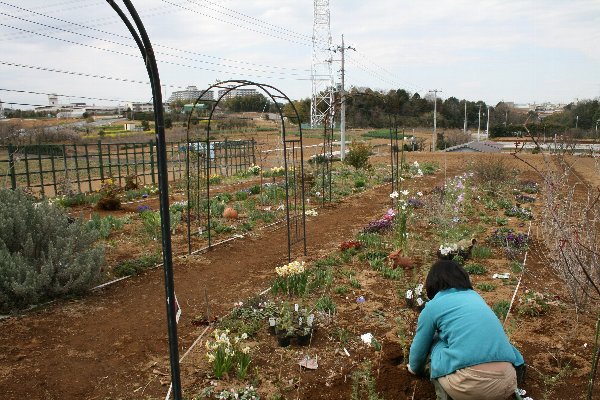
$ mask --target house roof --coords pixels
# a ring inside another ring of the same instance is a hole
[[[465,143],[448,148],[444,151],[448,152],[465,151],[488,153],[497,153],[502,151],[503,146],[497,143],[489,141],[472,141]]]

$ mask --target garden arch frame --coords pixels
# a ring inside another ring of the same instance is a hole
[[[322,205],[332,202],[332,174],[333,152],[334,130],[334,112],[333,108],[325,120],[323,135],[323,139],[321,159],[322,165],[321,171]],[[389,122],[390,144],[390,172],[391,192],[400,191],[401,187],[401,175],[404,162],[404,132],[402,132],[402,141],[400,145],[399,141],[397,116],[387,109],[384,114],[387,115]],[[380,97],[378,95],[370,93],[359,93],[353,94],[348,94],[343,103],[355,97],[364,96]],[[390,106],[385,102],[386,108]],[[342,101],[337,104],[342,104]]]
[[[211,225],[210,195],[211,145],[210,137],[211,131],[211,124],[215,117],[215,111],[218,105],[230,92],[245,87],[251,86],[259,88],[274,104],[279,115],[284,166],[286,223],[287,227],[288,261],[292,260],[292,248],[300,243],[302,247],[303,255],[307,255],[306,234],[305,201],[304,172],[304,159],[301,122],[298,111],[289,97],[280,90],[270,85],[244,80],[229,80],[212,84],[200,94],[194,102],[187,121],[186,144],[187,210],[188,250],[191,254],[191,240],[190,169],[190,132],[193,121],[207,121],[206,132],[202,147],[205,151],[204,161],[205,167],[204,183],[207,201],[206,216],[208,243],[208,248],[212,248]],[[201,101],[213,104],[207,117],[194,118],[194,112]],[[286,135],[286,120],[295,121],[299,129],[299,138],[289,139]],[[217,99],[207,100],[203,99],[208,92],[215,89],[223,90]],[[285,115],[283,109],[277,100],[287,102],[291,107],[294,115]],[[198,184],[200,185],[200,174],[198,174]]]

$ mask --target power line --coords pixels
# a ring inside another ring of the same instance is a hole
[[[38,107],[44,107],[48,105],[31,104],[25,103],[10,102],[0,101],[0,104],[17,105],[23,106]]]
[[[275,38],[286,41],[292,43],[299,44],[305,46],[311,46],[311,44],[307,42],[301,42],[287,38],[279,36],[258,30],[245,26],[241,26],[232,22],[212,16],[208,14],[182,6],[182,5],[171,2],[167,0],[161,0],[163,2],[197,14],[202,15],[211,19],[241,28],[258,33]],[[256,24],[253,25],[257,26]]]
[[[251,20],[267,26],[273,27],[275,29],[266,28],[264,29],[274,30],[280,33],[290,33],[298,38],[303,40],[312,41],[312,37],[308,35],[293,31],[293,30],[275,25],[255,17],[250,16],[235,10],[226,7],[209,0],[203,0],[203,3],[208,3],[217,7],[242,16],[247,19]],[[222,14],[232,17],[236,19],[241,19],[231,14],[230,14],[219,11],[209,7],[204,6],[211,10],[219,12]],[[193,0],[187,0],[187,1],[196,4],[197,6],[201,6]]]
[[[414,92],[424,91],[424,88],[415,86],[410,84],[404,83],[401,86],[401,81],[397,77],[397,76],[382,66],[376,63],[370,58],[363,54],[357,51],[357,55],[367,62],[385,73],[393,79],[395,83],[398,87],[402,86],[406,87]],[[374,73],[375,71],[370,70]]]
[[[370,69],[359,62],[349,57],[348,60],[350,62],[368,74],[372,77],[377,79],[387,84],[393,86],[391,87],[397,86],[395,83],[383,77]]]
[[[0,88],[0,91],[5,91],[9,92],[29,94],[44,95],[48,96],[52,95],[60,97],[65,97],[82,99],[91,100],[103,101],[118,102],[125,103],[131,100],[112,99],[104,98],[90,97],[73,95],[59,94],[55,93],[50,93],[31,91],[11,89],[4,88]]]
[[[141,56],[111,49],[96,46],[56,37],[20,28],[5,24],[0,23],[0,26],[3,26],[17,30],[35,34],[36,35],[72,44],[90,48],[115,54],[138,58]],[[177,66],[225,74],[237,74],[240,72],[234,71],[218,70],[190,65],[173,62],[174,61],[158,60],[162,63]],[[283,80],[288,78],[280,76],[268,76],[253,74],[247,74],[245,75],[268,79],[278,79]],[[273,73],[273,71],[263,71],[269,73]],[[123,45],[127,47],[132,47],[134,46]],[[295,76],[299,74],[291,74]]]
[[[36,15],[54,20],[78,27],[95,31],[104,34],[130,40],[130,37],[78,23],[51,16],[21,7],[2,1],[0,1],[1,4],[17,9],[24,12],[36,14]],[[301,69],[290,67],[285,67],[261,64],[244,61],[218,57],[192,51],[179,49],[174,47],[166,46],[158,44],[153,44],[154,48],[159,47],[179,52],[191,54],[213,59],[222,60],[229,62],[272,68],[299,71],[311,71],[308,69]],[[64,29],[44,24],[8,14],[2,13],[7,16],[43,26],[52,29],[59,30],[91,38],[95,40],[100,40],[115,44],[131,47],[134,47],[128,45],[110,41],[106,39],[98,38]],[[194,60],[198,62],[218,65],[223,65],[200,60]],[[174,57],[178,57],[165,53],[161,53],[157,52],[157,54],[166,54]],[[159,9],[165,7],[156,7],[153,9]],[[238,68],[234,66],[227,66],[229,67]]]
[[[9,14],[0,11],[0,15],[6,16],[26,22],[72,34],[87,38],[130,48],[136,49],[136,46],[122,43],[77,32],[45,24]],[[159,54],[180,59],[207,64],[218,66],[224,66],[221,64],[188,57],[180,56],[162,52],[155,52],[155,54]],[[295,75],[300,75],[293,72],[270,71],[238,66],[225,65],[226,67],[255,72],[284,74]],[[13,27],[8,25],[0,24],[15,29],[57,40],[66,41],[66,39],[63,39],[33,31],[26,30],[21,28]],[[77,44],[84,46],[125,55],[131,55],[127,53],[123,53],[94,46],[71,41],[67,41],[70,43]],[[192,65],[188,67],[194,68]]]
[[[98,79],[111,80],[132,83],[147,85],[150,83],[146,81],[139,81],[131,79],[92,74],[80,72],[63,70],[46,67],[35,66],[31,65],[14,63],[0,60],[0,65],[4,65],[36,70],[59,73],[78,76],[89,77]],[[175,88],[184,89],[184,86],[179,86],[167,85],[168,87]]]

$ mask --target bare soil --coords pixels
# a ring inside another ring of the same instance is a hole
[[[0,391],[5,399],[163,399],[169,383],[169,371],[164,292],[162,269],[155,269],[79,298],[57,302],[27,313],[0,321]],[[376,353],[355,343],[350,350],[350,357],[340,353],[339,345],[322,330],[317,332],[308,350],[277,348],[273,338],[262,332],[255,344],[256,368],[276,374],[289,398],[310,399],[344,399],[350,397],[349,376],[361,361],[368,359],[374,364],[377,389],[385,399],[435,399],[432,387],[427,380],[416,378],[407,373],[401,348],[394,339],[389,326],[372,315],[380,309],[387,318],[394,309],[408,321],[416,322],[417,312],[406,310],[393,290],[382,291],[376,276],[364,271],[359,274],[368,300],[364,307],[355,303],[355,293],[337,297],[341,321],[346,321],[346,328],[356,335],[372,330],[384,335],[383,351]],[[507,331],[530,365],[525,387],[532,398],[573,399],[584,398],[590,366],[595,315],[584,311],[576,313],[563,286],[545,260],[543,242],[537,235],[534,222],[534,239],[519,292],[530,289],[554,295],[556,302],[549,313],[541,317],[509,316]],[[175,258],[175,288],[184,313],[179,323],[180,355],[193,343],[203,328],[192,325],[191,320],[205,311],[204,295],[206,291],[212,313],[220,317],[229,312],[234,302],[245,299],[267,288],[275,267],[287,262],[285,226],[276,226],[227,243],[201,255]],[[319,215],[307,220],[308,260],[316,259],[335,250],[341,241],[352,238],[366,223],[380,216],[389,206],[389,186],[383,186],[346,199],[334,207],[319,210]],[[483,156],[470,154],[435,155],[443,170],[434,177],[408,183],[412,188],[427,191],[443,182],[445,169],[448,176],[464,171],[467,164]],[[182,364],[183,380],[186,396],[194,395],[206,379],[199,362],[204,353],[201,349]],[[319,370],[303,371],[295,363],[307,352],[319,356]],[[489,304],[501,299],[510,300],[514,287],[500,285],[496,291],[483,294]],[[506,160],[522,171],[523,179],[540,179],[528,166],[507,156]],[[598,181],[590,164],[582,163],[580,177],[597,186]],[[527,160],[541,168],[546,167],[540,156],[527,156]],[[432,154],[410,154],[410,160],[431,160]],[[474,283],[493,282],[490,277],[475,277]]]

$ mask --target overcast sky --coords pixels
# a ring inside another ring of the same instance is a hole
[[[441,96],[481,100],[493,105],[502,100],[519,103],[552,101],[568,103],[580,99],[597,98],[600,94],[600,0],[330,0],[333,45],[339,44],[343,33],[347,44],[357,49],[347,53],[346,87],[358,86],[384,90],[401,88],[424,95],[431,89],[442,90]],[[133,0],[154,45],[162,83],[166,86],[167,94],[191,84],[203,89],[218,80],[246,79],[275,86],[294,99],[311,97],[310,71],[312,54],[313,1],[304,0]],[[105,0],[0,0],[0,90],[0,101],[31,104],[47,104],[47,95],[18,93],[13,90],[71,95],[60,102],[86,102],[90,104],[112,104],[107,99],[123,101],[150,101],[151,94],[144,65],[126,28]],[[335,61],[333,69],[338,82],[340,65]],[[55,72],[68,71],[79,75]],[[122,79],[102,79],[98,76]]]

